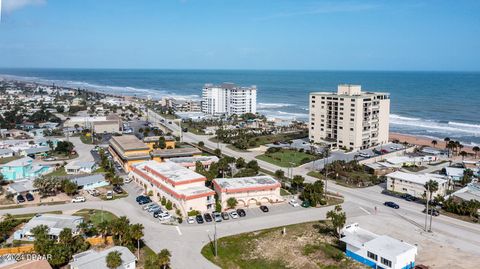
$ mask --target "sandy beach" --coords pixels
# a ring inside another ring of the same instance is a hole
[[[394,140],[398,140],[401,142],[407,142],[410,144],[425,146],[433,147],[433,144],[431,143],[434,139],[426,137],[410,135],[409,134],[393,133],[391,132],[389,136],[390,141]],[[441,149],[445,149],[445,145],[446,145],[445,141],[442,139],[436,139],[437,143],[438,144],[434,147]],[[463,149],[462,150],[472,154],[474,154],[473,147],[471,146],[464,145]]]

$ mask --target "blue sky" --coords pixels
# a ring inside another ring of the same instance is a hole
[[[336,0],[143,0],[2,0],[2,22],[0,26],[0,67],[148,68],[199,69],[279,69],[355,70],[480,70],[480,1],[418,0],[346,1]]]

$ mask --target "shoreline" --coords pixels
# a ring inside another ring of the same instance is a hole
[[[416,145],[432,147],[432,148],[445,149],[446,142],[441,138],[434,138],[418,135],[405,134],[403,133],[390,132],[389,135],[389,141],[398,140],[401,142],[407,142],[410,144],[414,144]],[[461,151],[467,151],[465,152],[472,154],[476,154],[473,150],[473,146],[469,145],[467,145],[461,144],[464,146]],[[433,139],[437,141],[437,145],[434,147],[432,143]],[[454,140],[455,142],[455,139],[451,139]]]

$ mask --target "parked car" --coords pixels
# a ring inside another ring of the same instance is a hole
[[[115,186],[113,189],[113,191],[118,194],[124,193],[123,192],[123,191],[121,187],[119,186]]]
[[[164,213],[160,213],[158,216],[158,219],[161,221],[166,221],[171,219],[171,215],[167,212],[162,212]]]
[[[25,202],[25,197],[24,199],[23,195],[19,194],[16,198],[18,203],[22,203]]]
[[[261,208],[260,209],[261,211],[267,213],[265,212],[269,212],[269,210],[267,206],[263,205],[259,207]]]
[[[428,215],[437,216],[441,215],[440,214],[440,212],[435,208],[429,208],[428,211]],[[423,211],[423,213],[426,213],[426,207]]]
[[[81,196],[78,196],[74,198],[70,201],[73,203],[79,203],[84,202],[86,201],[85,197]]]
[[[401,197],[407,201],[415,201],[417,198],[416,197],[409,194],[403,194]]]
[[[141,199],[138,201],[139,206],[140,205],[144,205],[152,202],[150,198],[149,197],[145,197]]]
[[[153,203],[150,204],[148,204],[142,207],[142,209],[146,211],[152,207],[156,205]]]
[[[298,202],[294,199],[290,199],[292,200],[288,200],[290,201],[288,202],[291,206],[296,207],[300,206]]]
[[[163,210],[160,208],[157,209],[152,212],[153,217],[158,218],[159,215],[163,213]]]
[[[239,218],[239,217],[236,211],[233,211],[228,214],[233,218],[231,219],[235,219]]]
[[[220,222],[222,221],[222,217],[220,213],[218,212],[213,212],[212,214],[213,218],[215,221],[216,222]]]
[[[162,208],[158,205],[154,204],[153,206],[146,210],[150,213],[152,213],[157,210],[161,209]]]
[[[106,199],[109,200],[113,199],[113,191],[107,191],[106,195]]]
[[[129,177],[128,176],[125,180],[124,178],[124,183],[129,183],[133,180]],[[121,170],[120,168],[119,170]]]
[[[247,216],[246,215],[246,214],[245,210],[241,209],[237,209],[236,211],[237,211],[238,216],[243,217]]]
[[[204,214],[203,216],[206,222],[212,222],[213,218],[212,217],[209,213],[204,213]]]
[[[311,205],[309,201],[307,200],[306,200],[302,202],[301,206],[305,208],[309,208]]]
[[[26,200],[29,201],[33,201],[34,200],[34,196],[30,193],[27,193],[25,196]]]
[[[195,218],[198,224],[203,224],[204,222],[204,218],[203,220],[202,214],[201,216],[200,214],[195,217]]]
[[[384,205],[395,209],[399,209],[400,208],[399,205],[393,202],[389,201],[388,201],[384,203]]]
[[[228,213],[226,212],[222,212],[221,215],[224,220],[229,220],[229,218],[230,218]]]
[[[57,159],[54,157],[48,157],[43,160],[45,161],[54,161]]]
[[[148,196],[141,195],[136,197],[136,201],[137,203],[141,201],[143,199],[147,198]]]
[[[195,218],[193,216],[189,216],[186,221],[188,224],[192,224],[195,223]]]

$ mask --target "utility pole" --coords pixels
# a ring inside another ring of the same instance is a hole
[[[427,183],[426,203],[425,222],[425,227],[424,229],[427,233],[427,227],[428,217],[429,201],[429,193],[430,187]]]

